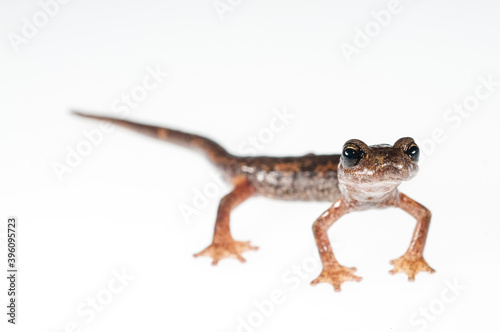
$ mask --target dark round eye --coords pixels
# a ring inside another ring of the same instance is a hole
[[[355,145],[348,145],[344,147],[342,155],[344,161],[344,165],[348,167],[352,167],[356,165],[362,157],[362,153],[360,149],[360,148]]]
[[[420,150],[418,146],[414,143],[409,146],[409,147],[405,152],[412,160],[417,162],[419,158],[420,152]]]

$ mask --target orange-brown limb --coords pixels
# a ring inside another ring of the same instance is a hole
[[[335,291],[340,291],[342,283],[346,281],[360,281],[362,278],[353,274],[357,269],[345,267],[339,264],[334,255],[328,236],[327,231],[340,217],[349,212],[349,209],[342,199],[339,199],[324,213],[313,223],[313,231],[323,267],[321,274],[310,283],[314,285],[323,282],[329,283],[333,286]]]
[[[417,223],[409,247],[404,255],[397,259],[390,261],[395,267],[389,272],[392,274],[403,272],[407,274],[410,281],[414,281],[417,273],[424,271],[432,273],[435,272],[427,263],[423,257],[423,253],[430,224],[431,218],[431,214],[429,210],[422,205],[400,192],[396,206],[402,209],[414,217],[417,221]]]
[[[213,261],[212,264],[215,265],[222,259],[228,257],[232,257],[237,259],[242,262],[246,262],[242,255],[243,252],[249,250],[256,250],[259,248],[252,246],[247,242],[235,241],[232,236],[230,230],[230,214],[233,209],[244,201],[249,198],[255,193],[255,189],[245,178],[233,180],[235,187],[233,191],[222,198],[218,210],[212,244],[202,251],[194,255],[195,257],[204,256],[212,257]]]

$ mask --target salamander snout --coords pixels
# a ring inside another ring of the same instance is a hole
[[[393,146],[385,144],[369,146],[363,142],[355,139],[347,141],[344,146],[339,166],[339,181],[346,184],[354,184],[369,183],[375,185],[379,184],[398,185],[403,181],[409,180],[415,176],[418,171],[419,148],[412,138],[407,137],[399,139]]]

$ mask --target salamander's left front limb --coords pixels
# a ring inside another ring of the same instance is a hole
[[[399,199],[396,205],[414,217],[417,221],[417,222],[409,248],[405,254],[399,258],[391,261],[395,268],[389,272],[393,274],[400,272],[404,272],[407,274],[410,281],[414,281],[417,273],[423,271],[432,273],[436,271],[428,265],[423,256],[424,249],[431,218],[431,214],[429,210],[422,205],[401,193],[399,195]]]
[[[345,267],[339,264],[334,255],[328,236],[327,231],[340,217],[349,212],[349,208],[345,204],[342,199],[339,199],[324,213],[313,223],[313,231],[323,267],[321,274],[310,283],[314,285],[323,282],[329,283],[333,286],[335,291],[340,291],[342,283],[346,281],[359,281],[363,278],[354,275],[356,268]]]

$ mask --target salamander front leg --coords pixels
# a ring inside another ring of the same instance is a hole
[[[328,229],[343,215],[349,212],[342,199],[339,199],[322,215],[313,223],[313,231],[323,267],[321,274],[314,280],[310,283],[313,285],[323,282],[329,283],[333,286],[335,291],[340,291],[342,283],[346,281],[359,281],[363,279],[353,274],[357,269],[345,267],[339,264],[334,255],[327,233]]]
[[[391,261],[395,268],[389,272],[393,274],[400,272],[404,272],[408,275],[409,281],[414,281],[417,273],[424,271],[432,273],[435,272],[427,263],[423,257],[423,253],[431,218],[431,214],[429,210],[420,204],[400,192],[399,202],[397,206],[404,210],[415,218],[417,222],[409,248],[405,254],[399,258]]]
[[[249,242],[245,242],[235,241],[232,237],[230,231],[230,214],[233,209],[241,203],[250,197],[256,192],[254,188],[246,179],[234,181],[235,187],[233,191],[222,198],[218,210],[214,233],[212,244],[202,251],[194,255],[195,257],[204,256],[208,256],[213,258],[212,265],[216,265],[222,259],[228,257],[232,257],[237,259],[242,262],[246,260],[241,256],[242,252],[249,250],[257,250],[257,247],[251,246]]]

